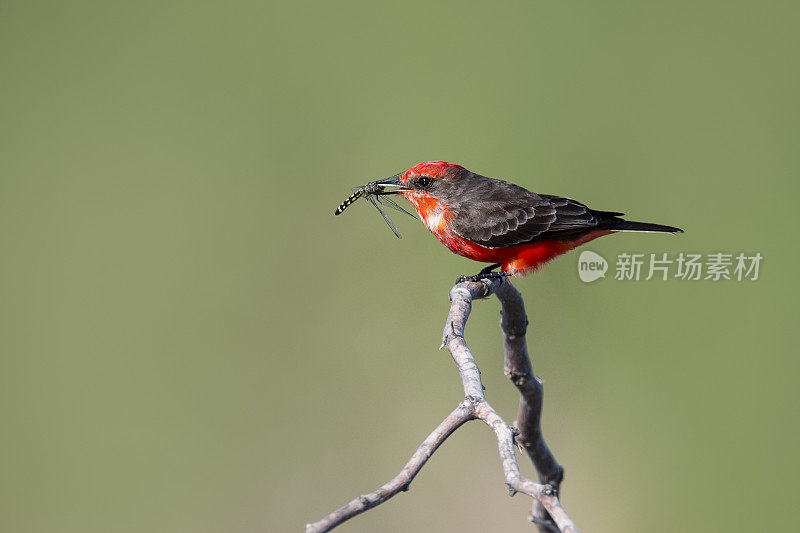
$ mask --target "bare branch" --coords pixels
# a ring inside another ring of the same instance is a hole
[[[545,442],[542,435],[540,421],[543,403],[543,389],[541,380],[535,376],[527,350],[525,336],[528,324],[522,297],[511,283],[505,283],[497,291],[497,296],[501,303],[501,328],[504,340],[505,356],[505,373],[520,392],[520,402],[515,426],[521,431],[517,442],[525,449],[535,466],[541,483],[550,484],[558,493],[564,470],[556,461]],[[537,523],[541,533],[551,533],[559,531],[552,524],[552,520],[541,501],[535,498],[532,509],[532,518]]]
[[[535,500],[534,515],[541,531],[559,531],[563,533],[577,533],[577,529],[559,502],[558,487],[563,471],[552,456],[542,438],[539,423],[542,395],[541,382],[533,374],[525,345],[524,335],[527,324],[522,298],[510,282],[500,277],[473,282],[458,283],[450,292],[451,306],[444,329],[442,346],[448,349],[457,367],[462,382],[465,398],[458,406],[425,440],[396,477],[372,493],[357,498],[319,521],[306,525],[306,533],[317,533],[329,531],[350,518],[384,502],[402,490],[407,490],[410,483],[434,452],[455,430],[466,422],[476,418],[482,420],[495,434],[505,479],[511,495],[520,492],[531,496]],[[486,401],[478,367],[464,339],[464,331],[473,300],[487,297],[496,292],[503,307],[503,320],[501,324],[506,348],[506,370],[521,392],[519,430],[508,425]],[[536,466],[542,484],[531,481],[521,474],[515,452],[517,435]]]
[[[322,520],[306,526],[306,533],[316,533],[328,531],[347,520],[372,508],[388,500],[399,492],[408,490],[411,482],[427,461],[441,444],[457,429],[466,422],[475,418],[470,402],[464,401],[426,438],[396,477],[376,490],[369,494],[360,496],[327,516]]]
[[[510,281],[494,279],[478,282],[457,284],[450,292],[451,308],[445,328],[443,345],[447,346],[457,364],[467,397],[475,395],[476,385],[480,390],[475,415],[492,428],[498,440],[498,446],[509,491],[526,493],[535,499],[534,512],[542,506],[541,516],[532,516],[542,522],[539,526],[545,531],[578,532],[561,505],[557,496],[563,470],[556,462],[543,440],[540,428],[541,403],[543,395],[541,383],[533,373],[524,339],[527,323],[522,297]],[[544,484],[534,483],[521,475],[514,450],[515,436],[511,429],[485,400],[480,379],[480,373],[463,337],[464,327],[470,312],[472,299],[487,297],[495,291],[501,302],[504,317],[501,323],[506,347],[506,367],[517,374],[517,380],[523,385],[518,421],[525,429],[520,428],[520,436],[526,435],[528,439],[527,445],[523,444],[531,457]],[[547,524],[555,524],[555,530]],[[555,486],[549,484],[551,478]]]

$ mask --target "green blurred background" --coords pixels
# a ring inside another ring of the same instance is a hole
[[[0,434],[0,530],[10,532],[292,532],[392,477],[423,438],[460,401],[461,389],[448,354],[437,351],[453,278],[479,266],[449,253],[416,221],[395,217],[405,238],[398,242],[370,206],[359,203],[335,220],[330,213],[355,185],[396,173],[420,161],[442,159],[546,193],[572,196],[592,206],[687,229],[685,236],[623,235],[595,241],[589,248],[611,259],[619,252],[761,252],[765,259],[758,282],[579,282],[574,254],[519,282],[532,323],[528,341],[546,388],[544,426],[549,443],[567,472],[562,499],[585,532],[796,530],[798,424],[796,331],[798,123],[797,4],[793,2],[349,2],[4,2],[0,4]],[[343,526],[341,531],[533,531],[525,519],[529,501],[506,493],[491,433],[472,423],[446,442],[408,492]],[[488,398],[509,422],[515,417],[517,394],[503,375],[497,301],[478,302],[466,333],[484,375]]]

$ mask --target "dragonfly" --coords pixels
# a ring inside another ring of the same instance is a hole
[[[394,184],[383,184],[379,181],[373,181],[362,186],[353,188],[353,192],[349,197],[344,200],[334,212],[334,216],[338,216],[348,207],[362,197],[367,199],[379,212],[389,227],[398,238],[402,238],[401,234],[396,226],[383,208],[385,206],[397,211],[404,213],[413,218],[417,217],[399,205],[387,195],[396,194],[395,190],[387,191],[386,186]]]

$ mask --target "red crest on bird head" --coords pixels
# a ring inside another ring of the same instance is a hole
[[[457,176],[460,171],[465,171],[464,167],[457,164],[443,161],[430,161],[417,164],[405,172],[400,178],[400,182],[405,184],[410,176],[427,176],[436,179],[446,179]]]

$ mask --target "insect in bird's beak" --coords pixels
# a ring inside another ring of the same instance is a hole
[[[339,215],[350,205],[363,196],[375,207],[398,238],[402,238],[402,235],[381,206],[385,205],[393,209],[404,213],[414,218],[417,217],[386,196],[395,194],[399,194],[408,188],[402,185],[399,180],[399,174],[389,178],[371,182],[363,186],[354,188],[353,194],[343,201],[334,212],[335,216]],[[383,200],[380,196],[384,196]]]
[[[399,194],[410,189],[399,182],[400,174],[388,178],[372,182],[380,187],[380,190],[375,194],[380,195],[388,195]],[[366,186],[372,185],[370,183]]]

